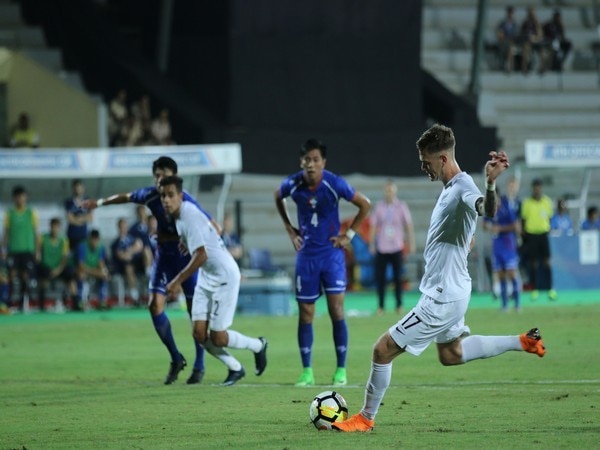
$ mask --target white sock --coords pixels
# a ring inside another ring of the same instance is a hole
[[[499,298],[501,294],[500,283],[499,281],[494,281],[493,285],[492,290],[495,296]]]
[[[385,393],[390,383],[392,372],[392,363],[384,364],[379,364],[372,362],[370,375],[366,386],[364,404],[361,413],[363,416],[370,420],[374,420]]]
[[[255,353],[261,352],[263,346],[263,342],[257,338],[252,338],[244,335],[236,331],[232,330],[227,330],[228,338],[228,342],[227,347],[231,348],[240,349],[248,349]]]
[[[215,346],[212,342],[209,337],[203,345],[206,350],[213,356],[225,364],[229,369],[233,371],[237,371],[241,370],[242,366],[240,362],[228,352],[225,348]]]
[[[499,355],[508,351],[514,351],[523,350],[521,344],[519,336],[489,336],[473,335],[465,338],[461,341],[462,351],[462,359],[463,363],[473,360],[487,358]]]

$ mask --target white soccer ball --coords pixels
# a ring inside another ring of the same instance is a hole
[[[314,397],[310,405],[309,412],[310,419],[317,429],[322,430],[331,430],[333,423],[346,420],[348,416],[348,410],[346,401],[338,392],[332,391],[324,391]]]

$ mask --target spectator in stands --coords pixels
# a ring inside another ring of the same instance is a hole
[[[543,24],[543,28],[544,44],[542,50],[542,54],[540,72],[543,72],[549,69],[553,71],[562,71],[563,64],[571,49],[572,45],[565,35],[565,29],[562,22],[560,10],[554,11],[551,19]]]
[[[514,6],[506,6],[506,15],[499,23],[496,28],[496,34],[499,53],[505,72],[510,73],[514,68],[516,54],[519,47],[519,43],[520,31],[517,22],[514,17]]]
[[[135,118],[143,122],[145,121],[150,122],[152,118],[150,101],[150,97],[146,94],[141,97],[138,101],[134,102],[131,108],[131,115]]]
[[[229,213],[225,213],[223,221],[222,234],[221,236],[225,245],[232,256],[238,265],[241,266],[243,255],[243,248],[239,237],[235,231],[234,226],[233,216]]]
[[[40,139],[36,130],[31,126],[29,117],[27,113],[24,112],[19,115],[18,123],[14,127],[11,133],[10,142],[10,146],[14,148],[37,148],[40,144]]]
[[[551,233],[554,235],[573,235],[574,231],[572,221],[568,211],[566,199],[562,198],[557,201],[557,208],[555,214],[551,217],[550,221],[551,227]]]
[[[586,218],[581,224],[580,230],[600,230],[600,218],[599,211],[597,206],[590,206],[587,210]]]
[[[153,262],[153,257],[154,251],[150,236],[148,211],[145,205],[136,205],[136,214],[137,220],[129,229],[129,234],[142,242],[143,246],[142,254],[141,256],[143,269],[145,274],[149,275],[150,270]]]
[[[39,258],[38,247],[39,249],[38,217],[37,212],[27,205],[27,192],[23,186],[14,186],[12,193],[14,207],[8,210],[5,216],[4,226],[3,247],[6,251],[10,285],[14,290],[17,279],[21,287],[19,303],[19,309],[23,311],[25,296],[29,297],[29,291],[30,283],[35,274],[35,263]]]
[[[378,300],[378,314],[383,314],[386,287],[387,283],[387,269],[391,265],[393,276],[396,310],[397,314],[402,314],[402,276],[405,257],[415,250],[415,241],[414,230],[410,211],[405,202],[398,199],[397,194],[397,185],[389,179],[384,186],[384,199],[377,203],[371,216],[371,223],[369,244],[371,253],[375,255],[375,277]]]
[[[98,290],[99,304],[99,309],[107,309],[108,282],[110,275],[107,265],[107,259],[104,246],[101,242],[100,234],[97,229],[91,230],[87,239],[79,245],[76,256],[77,266],[77,301],[73,310],[82,311],[81,299],[83,298],[83,288],[85,280],[94,280]]]
[[[69,240],[69,248],[75,253],[80,243],[84,241],[87,237],[88,231],[88,224],[91,224],[93,217],[92,211],[87,209],[82,206],[86,199],[84,182],[80,179],[76,179],[71,182],[72,193],[72,197],[65,200],[65,207],[67,222],[67,236]]]
[[[50,221],[50,231],[42,236],[39,251],[41,259],[38,268],[39,305],[40,311],[44,311],[45,307],[46,293],[50,283],[60,279],[65,283],[65,289],[63,295],[63,303],[66,303],[66,299],[70,296],[74,298],[76,294],[74,271],[73,267],[69,263],[70,255],[68,238],[61,233],[61,220],[53,217]]]
[[[532,56],[534,50],[539,52],[541,47],[540,48],[543,38],[543,33],[541,25],[537,17],[535,9],[532,5],[527,8],[527,15],[521,27],[522,51],[522,67],[523,73],[528,73],[532,65]]]
[[[131,299],[137,304],[139,299],[138,280],[137,275],[141,270],[144,274],[143,259],[143,254],[144,246],[141,240],[128,233],[128,225],[126,219],[120,218],[118,221],[118,236],[111,245],[111,250],[114,272],[119,274],[124,277]]]
[[[117,145],[121,142],[121,138],[123,133],[123,129],[130,114],[129,113],[127,105],[127,91],[121,88],[118,92],[116,97],[110,102],[109,109],[109,142],[111,146]]]
[[[159,145],[172,145],[171,128],[169,117],[169,111],[167,108],[163,108],[160,112],[159,116],[152,122],[152,134],[156,144]]]
[[[542,192],[542,182],[539,178],[532,181],[532,196],[523,200],[521,212],[524,251],[527,259],[529,277],[529,281],[533,288],[531,296],[533,301],[539,297],[539,290],[547,290],[549,299],[554,301],[557,297],[557,293],[553,288],[550,260],[551,255],[548,235],[551,229],[550,220],[553,214],[553,207],[552,200]]]

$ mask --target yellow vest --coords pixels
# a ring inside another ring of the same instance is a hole
[[[539,200],[529,197],[522,202],[521,212],[521,216],[524,221],[524,232],[531,234],[542,234],[547,233],[551,230],[550,219],[553,214],[553,205],[552,200],[547,196],[543,195]]]

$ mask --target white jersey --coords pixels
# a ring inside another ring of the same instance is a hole
[[[217,231],[207,217],[196,204],[184,200],[181,205],[179,217],[176,222],[177,231],[191,255],[200,247],[204,247],[207,255],[207,260],[201,267],[198,274],[198,284],[206,289],[213,290],[225,285],[233,279],[238,281],[241,277],[239,267],[225,246]]]
[[[478,213],[476,209],[476,201],[483,196],[475,184],[471,176],[463,171],[451,179],[445,186],[437,201],[432,213],[424,252],[425,268],[419,289],[424,294],[440,302],[451,302],[468,298],[471,291],[471,279],[468,272],[467,261],[471,241],[476,231]]]

